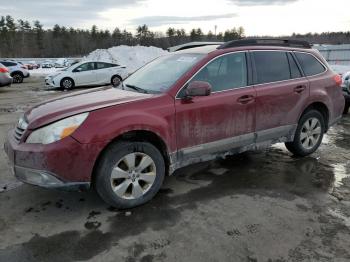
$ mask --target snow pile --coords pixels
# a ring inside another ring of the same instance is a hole
[[[98,49],[92,52],[83,59],[88,60],[110,62],[115,63],[126,66],[129,73],[131,73],[150,61],[160,56],[168,53],[168,51],[163,50],[163,49],[151,46],[152,47],[138,46],[130,46],[120,45],[122,46],[117,46],[106,49]]]

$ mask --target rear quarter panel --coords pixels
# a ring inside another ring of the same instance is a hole
[[[310,77],[308,77],[310,84],[310,98],[305,108],[311,104],[315,102],[320,102],[324,103],[327,107],[329,111],[329,122],[331,123],[338,118],[341,117],[344,107],[345,103],[341,87],[337,86],[333,78],[335,75],[334,71],[329,70],[322,74]]]

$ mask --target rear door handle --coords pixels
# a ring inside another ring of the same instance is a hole
[[[299,85],[301,86],[298,86],[294,88],[294,92],[298,93],[302,93],[306,88],[307,87],[303,85]]]
[[[241,97],[236,100],[241,104],[246,104],[250,102],[255,100],[254,96],[250,95],[245,95]]]

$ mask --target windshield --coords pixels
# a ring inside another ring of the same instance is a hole
[[[169,89],[179,78],[196,64],[205,55],[201,54],[180,54],[176,54],[166,55],[158,58],[143,67],[128,77],[124,82],[124,86],[131,87],[136,90],[143,90],[149,93],[156,93],[163,92]]]

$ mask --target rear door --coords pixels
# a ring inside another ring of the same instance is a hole
[[[224,55],[215,59],[200,70],[189,82],[196,81],[205,81],[210,83],[212,87],[212,92],[209,96],[201,97],[193,97],[191,100],[183,99],[185,87],[180,92],[175,102],[176,112],[176,123],[177,145],[179,149],[179,155],[187,160],[208,154],[222,151],[226,151],[233,148],[253,143],[254,139],[255,109],[255,99],[256,93],[253,86],[248,86],[248,81],[247,58],[245,52],[238,52]]]
[[[96,83],[96,75],[94,66],[94,62],[86,62],[88,63],[84,63],[79,66],[72,71],[74,80],[76,86],[87,85],[95,85]]]
[[[112,68],[113,64],[102,62],[97,62],[95,63],[96,73],[96,80],[98,84],[106,84],[111,83],[112,73],[113,75]]]
[[[257,142],[273,140],[283,137],[289,137],[293,134],[297,124],[300,113],[308,98],[309,94],[309,82],[302,74],[293,54],[294,53],[283,51],[260,50],[258,51],[251,51],[251,55],[254,67],[254,80],[257,93],[256,104],[256,122]]]

